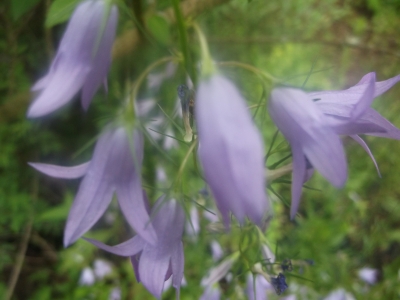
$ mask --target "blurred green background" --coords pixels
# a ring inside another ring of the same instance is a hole
[[[117,299],[152,299],[151,295],[136,281],[129,260],[106,253],[81,240],[65,250],[62,245],[63,226],[80,180],[58,180],[38,174],[27,165],[28,160],[67,165],[78,164],[90,158],[93,147],[93,139],[122,101],[127,80],[134,80],[149,64],[162,57],[180,51],[178,30],[171,17],[171,1],[161,0],[126,1],[120,10],[119,37],[135,28],[139,28],[136,42],[125,47],[128,51],[114,51],[114,61],[109,78],[109,93],[98,92],[87,114],[82,111],[77,101],[53,115],[40,120],[25,120],[25,112],[33,96],[30,92],[31,85],[46,73],[68,19],[76,0],[5,0],[0,5],[0,295],[7,299],[112,299],[112,292]],[[265,233],[272,250],[278,250],[278,260],[291,259],[295,270],[286,274],[289,290],[281,296],[293,294],[299,299],[321,299],[335,289],[343,288],[357,299],[400,299],[400,176],[399,141],[371,137],[365,137],[379,165],[383,178],[379,177],[371,160],[361,147],[350,140],[344,138],[349,166],[349,180],[343,190],[335,190],[317,173],[307,185],[318,190],[304,189],[298,217],[295,222],[289,221],[290,184],[277,182],[270,184],[280,197],[270,194],[275,215]],[[197,21],[207,37],[215,62],[232,61],[247,63],[308,91],[324,89],[342,89],[355,85],[365,73],[375,71],[379,81],[400,74],[400,0],[305,0],[269,1],[261,0],[203,1],[185,0],[180,4],[185,18]],[[197,239],[185,236],[185,277],[188,284],[181,289],[181,299],[198,299],[203,291],[200,281],[216,263],[212,260],[209,242],[215,239],[219,241],[226,256],[236,249],[240,234],[235,229],[229,235],[209,230],[208,221],[201,219],[201,230]],[[117,244],[133,236],[114,202],[107,213],[88,235],[110,244]],[[182,66],[171,77],[163,79],[158,88],[141,89],[141,97],[154,99],[172,117],[175,109],[177,85],[186,82]],[[177,170],[147,141],[143,171],[144,182],[151,199],[155,200],[159,192],[155,168],[162,166],[170,181]],[[258,78],[246,70],[221,65],[220,71],[235,82],[251,105],[259,103],[263,91]],[[373,107],[394,124],[400,127],[400,83],[374,102]],[[222,299],[247,299],[235,287],[245,287],[246,270],[233,268],[233,281],[219,284],[223,294]],[[256,122],[264,134],[266,150],[276,129],[264,109],[257,114]],[[199,191],[205,184],[189,170],[186,174],[185,197],[200,200]],[[372,286],[359,279],[358,271],[364,267],[378,269],[378,281]],[[188,29],[188,47],[196,66],[199,58],[199,47],[193,31]],[[188,149],[183,146],[167,151],[173,160],[179,164]],[[111,271],[104,276],[95,273],[100,259]],[[174,290],[169,288],[162,299],[174,299]],[[175,131],[168,122],[163,122],[162,129]],[[310,266],[301,264],[306,258],[315,262]],[[84,271],[93,281],[82,281]],[[272,162],[278,160],[278,154],[269,158]],[[280,298],[272,292],[269,299]]]

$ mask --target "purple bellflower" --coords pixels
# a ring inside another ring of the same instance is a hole
[[[151,213],[152,217],[152,224],[158,236],[157,244],[154,245],[150,244],[138,235],[125,242],[115,246],[108,246],[95,240],[85,239],[100,248],[117,255],[130,257],[138,282],[142,282],[145,287],[157,298],[160,299],[163,291],[164,283],[172,276],[172,284],[177,290],[178,299],[180,287],[183,278],[184,264],[184,260],[183,245],[181,241],[185,222],[185,215],[183,210],[176,200],[167,200],[162,195],[153,208]]]
[[[79,238],[94,225],[97,220],[102,216],[110,203],[115,191],[117,195],[119,204],[128,222],[143,239],[155,245],[157,238],[153,226],[149,224],[150,218],[147,212],[141,186],[140,172],[143,155],[143,138],[141,132],[136,130],[131,134],[123,127],[112,128],[108,127],[102,134],[95,147],[94,153],[91,161],[75,167],[66,167],[37,163],[29,163],[32,167],[45,174],[57,178],[72,179],[84,176],[68,216],[64,236],[64,245],[68,246]]]
[[[348,89],[336,91],[324,91],[307,93],[311,99],[313,99],[319,108],[327,117],[331,122],[336,133],[342,135],[348,135],[363,147],[370,156],[379,172],[376,162],[372,154],[367,145],[358,135],[363,134],[400,140],[400,130],[397,128],[370,106],[374,98],[378,97],[388,90],[400,80],[400,75],[394,77],[384,81],[376,82],[376,77],[374,72],[366,74],[356,85]],[[368,101],[363,101],[366,91],[373,97],[367,97]]]
[[[199,157],[202,164],[206,180],[212,192],[218,208],[222,215],[225,226],[229,228],[230,220],[229,212],[233,213],[242,224],[246,215],[254,222],[260,224],[265,213],[268,208],[268,201],[265,191],[263,145],[262,139],[253,122],[244,100],[235,86],[227,79],[219,75],[213,75],[200,83],[196,96],[196,105],[195,112],[197,124],[199,143]]]
[[[117,25],[118,11],[115,5],[109,8],[105,1],[89,0],[83,2],[77,6],[68,24],[67,28],[61,41],[56,56],[51,65],[49,72],[34,85],[32,91],[41,91],[38,97],[33,101],[28,110],[27,117],[34,118],[44,116],[60,108],[70,101],[78,91],[82,89],[81,100],[82,105],[85,110],[88,108],[92,98],[102,82],[106,82],[106,77],[111,61],[111,50],[115,35]]]
[[[293,162],[291,218],[293,219],[297,211],[299,205],[301,194],[301,190],[307,174],[307,160],[332,184],[337,187],[342,187],[346,181],[347,177],[347,164],[343,146],[339,137],[333,130],[324,114],[308,96],[305,92],[297,89],[287,88],[278,88],[273,90],[269,104],[269,110],[271,117],[279,129],[291,145],[292,151]]]
[[[247,276],[246,291],[246,295],[247,293],[248,300],[266,300],[268,299],[267,295],[267,291],[269,290],[273,290],[274,288],[273,287],[262,275],[258,274],[253,274],[249,273]]]

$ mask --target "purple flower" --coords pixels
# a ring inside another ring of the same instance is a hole
[[[246,291],[247,296],[249,300],[266,300],[268,299],[267,295],[267,291],[269,290],[273,290],[274,288],[273,287],[262,275],[258,274],[253,274],[249,273],[247,276]]]
[[[75,241],[91,228],[104,213],[112,199],[114,192],[116,192],[121,209],[129,223],[142,238],[149,242],[154,244],[158,238],[151,224],[148,224],[150,219],[146,209],[141,186],[140,172],[143,155],[143,136],[137,129],[130,133],[124,127],[114,128],[109,127],[103,132],[96,145],[92,160],[87,163],[74,167],[65,167],[36,163],[29,163],[36,169],[43,173],[53,177],[70,179],[84,176],[72,206],[67,220],[64,237],[64,245],[67,246]]]
[[[269,104],[269,109],[271,117],[279,129],[291,145],[293,161],[292,194],[291,218],[294,218],[298,208],[300,200],[302,186],[306,175],[306,170],[307,160],[332,184],[337,187],[342,187],[346,181],[347,177],[347,165],[343,146],[339,137],[332,128],[326,117],[316,104],[310,99],[306,93],[300,90],[289,88],[278,88],[273,90]]]
[[[400,75],[394,77],[384,81],[376,82],[376,77],[374,72],[366,74],[355,86],[345,90],[335,91],[324,91],[308,93],[308,97],[315,100],[318,107],[326,116],[332,124],[332,126],[337,134],[346,135],[350,136],[365,149],[378,169],[376,162],[366,143],[357,135],[364,134],[400,140],[400,130],[397,128],[370,106],[374,98],[378,97],[388,90],[400,80]],[[362,101],[365,96],[365,92],[370,94],[367,101]]]
[[[173,276],[172,281],[173,286],[177,289],[178,297],[181,283],[183,278],[184,264],[184,260],[183,245],[181,241],[184,227],[185,217],[184,212],[180,205],[174,200],[167,200],[162,195],[152,210],[152,224],[159,238],[155,245],[150,244],[138,235],[123,243],[112,247],[91,239],[85,239],[100,248],[109,252],[122,256],[130,256],[138,282],[142,282],[145,287],[157,298],[160,300],[164,285],[164,282]]]
[[[221,292],[218,286],[213,285],[206,287],[206,288],[200,298],[200,300],[220,300],[221,294]]]
[[[259,225],[268,207],[268,201],[265,191],[263,147],[262,139],[253,122],[244,100],[235,86],[227,79],[219,75],[215,75],[201,81],[196,97],[196,107],[195,111],[197,124],[199,143],[199,157],[203,167],[206,179],[215,199],[217,206],[221,213],[225,224],[228,228],[230,221],[230,210],[242,224],[246,216]]]
[[[68,103],[80,89],[82,89],[81,102],[84,109],[87,109],[93,96],[103,81],[106,82],[106,77],[111,61],[111,50],[115,35],[118,16],[118,11],[115,4],[109,9],[105,1],[88,0],[78,5],[72,16],[62,39],[60,43],[59,48],[48,73],[33,86],[32,90],[37,91],[41,91],[40,95],[34,100],[28,110],[27,117],[34,118],[44,116],[58,109]]]

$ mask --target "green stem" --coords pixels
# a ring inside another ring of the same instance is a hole
[[[139,90],[140,87],[143,81],[153,69],[166,62],[172,61],[176,59],[176,58],[171,56],[169,57],[165,57],[158,60],[154,62],[145,69],[140,75],[134,83],[133,86],[132,91],[130,94],[129,101],[127,105],[128,107],[128,112],[134,115],[134,102],[137,97]]]
[[[205,37],[199,26],[195,23],[193,23],[192,26],[195,30],[198,36],[200,44],[201,49],[202,63],[202,75],[203,77],[207,77],[211,75],[215,72],[215,67],[211,58],[206,38]]]
[[[281,82],[281,80],[277,78],[266,72],[262,71],[259,69],[251,65],[244,63],[233,61],[227,61],[225,62],[219,62],[218,65],[223,66],[234,66],[242,68],[254,73],[254,74],[258,76],[266,79],[271,81],[272,82]]]
[[[184,59],[184,66],[191,79],[194,85],[197,82],[196,73],[194,66],[191,59],[188,43],[188,39],[187,35],[186,28],[183,17],[180,7],[179,2],[180,4],[180,0],[172,0],[172,4],[176,18],[177,25],[179,34],[180,46]]]
[[[267,179],[267,182],[270,182],[274,180],[292,172],[293,168],[292,164],[291,163],[289,164],[284,166],[278,169],[270,170],[267,169],[266,175]]]
[[[181,178],[185,167],[191,154],[195,148],[197,144],[197,140],[194,140],[191,145],[186,154],[179,168],[175,181],[175,189],[179,187],[178,186],[179,182],[181,182]]]

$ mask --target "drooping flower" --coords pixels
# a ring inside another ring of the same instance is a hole
[[[269,290],[273,290],[274,288],[273,287],[262,275],[258,274],[253,274],[249,273],[247,276],[246,289],[246,293],[249,300],[266,300],[268,299],[267,295],[267,291]]]
[[[52,177],[69,179],[78,178],[84,176],[68,216],[64,236],[64,245],[67,246],[75,241],[91,228],[104,213],[112,199],[114,192],[116,192],[121,209],[127,221],[143,239],[154,244],[157,239],[156,233],[149,222],[150,218],[146,209],[142,191],[140,173],[143,154],[143,138],[141,132],[135,129],[131,134],[123,127],[112,128],[108,127],[102,134],[95,147],[94,153],[91,161],[75,167],[66,167],[37,163],[30,163],[30,165],[39,171]]]
[[[199,300],[220,300],[221,294],[221,292],[219,288],[215,285],[213,285],[206,287],[206,288],[201,296]]]
[[[376,162],[372,154],[367,145],[358,135],[363,134],[400,140],[400,130],[397,128],[370,106],[374,98],[378,97],[388,90],[400,80],[400,75],[394,77],[384,81],[376,82],[376,74],[373,72],[367,74],[355,85],[349,89],[336,91],[321,91],[308,93],[308,96],[313,99],[319,108],[327,117],[333,125],[334,130],[338,134],[351,136],[355,141],[361,145],[370,156],[378,170]],[[359,101],[367,90],[371,95],[369,101]]]
[[[269,110],[271,117],[279,129],[291,145],[293,161],[292,192],[291,218],[294,218],[298,208],[300,200],[302,186],[305,178],[307,160],[332,184],[337,187],[342,187],[347,179],[347,165],[343,146],[339,137],[333,130],[324,114],[308,96],[305,92],[297,89],[287,88],[278,88],[273,90],[269,104]]]
[[[172,284],[177,289],[178,297],[181,283],[183,278],[184,264],[184,260],[183,245],[181,241],[184,227],[185,217],[184,212],[180,205],[174,200],[167,200],[162,195],[153,208],[151,214],[152,218],[151,222],[157,234],[158,238],[156,245],[150,244],[138,235],[123,243],[115,246],[109,246],[95,240],[89,239],[85,239],[100,248],[117,255],[130,257],[136,275],[136,279],[144,285],[156,298],[160,299],[163,290],[164,282],[172,276]]]
[[[84,109],[88,108],[92,98],[102,82],[106,82],[106,77],[111,61],[111,49],[115,37],[118,15],[118,11],[115,5],[109,7],[105,1],[99,0],[87,0],[78,5],[73,14],[68,24],[67,28],[61,41],[56,56],[51,65],[49,72],[33,86],[32,90],[37,91],[41,91],[39,95],[33,102],[28,110],[27,117],[34,118],[44,116],[60,108],[70,101],[78,91],[82,89],[81,102]]]
[[[244,100],[235,86],[227,79],[219,75],[213,75],[200,83],[196,96],[195,111],[199,142],[199,157],[202,164],[206,180],[212,192],[218,208],[222,215],[225,226],[229,227],[230,219],[229,212],[233,213],[242,224],[245,217],[249,217],[254,222],[260,224],[263,217],[268,207],[268,201],[265,191],[263,147],[262,139],[257,129],[253,123]]]

